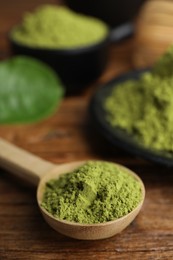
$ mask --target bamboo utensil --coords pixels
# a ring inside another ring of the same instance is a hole
[[[143,5],[139,14],[136,21],[135,28],[135,43],[133,57],[133,62],[136,67],[147,67],[152,65],[165,51],[173,42],[173,2],[168,0],[149,0]]]

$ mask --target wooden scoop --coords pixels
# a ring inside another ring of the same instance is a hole
[[[41,159],[1,139],[0,140],[0,166],[1,166],[24,180],[38,186],[37,189],[37,199],[38,205],[44,218],[51,227],[57,231],[67,236],[72,237],[78,239],[90,240],[107,238],[112,236],[120,232],[125,228],[132,222],[139,212],[142,206],[144,200],[145,194],[145,189],[143,183],[139,177],[131,171],[123,166],[117,165],[122,168],[131,175],[132,175],[141,183],[142,195],[142,199],[138,206],[132,211],[127,215],[116,220],[104,223],[98,224],[82,224],[65,221],[58,219],[54,217],[43,208],[41,206],[42,199],[45,187],[45,183],[51,179],[58,178],[61,174],[69,172],[73,170],[86,162],[82,161],[83,162],[76,162],[59,165],[54,164]]]

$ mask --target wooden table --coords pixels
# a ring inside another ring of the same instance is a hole
[[[134,40],[131,38],[120,43],[112,45],[110,49],[110,57],[109,62],[105,71],[95,84],[91,85],[84,93],[79,96],[65,98],[60,108],[55,115],[48,119],[41,122],[30,125],[6,126],[0,126],[0,136],[40,157],[55,163],[61,163],[89,159],[99,159],[112,161],[120,163],[130,168],[139,174],[143,180],[146,187],[146,199],[142,210],[136,219],[128,228],[118,235],[108,239],[97,241],[80,241],[69,238],[57,233],[49,227],[42,218],[37,206],[35,196],[35,189],[24,185],[15,179],[2,169],[0,171],[0,260],[13,259],[26,259],[31,260],[46,259],[50,260],[57,259],[124,259],[143,259],[141,260],[173,259],[173,170],[151,164],[141,159],[133,157],[119,149],[113,149],[96,133],[89,128],[87,111],[89,99],[97,87],[102,83],[121,73],[133,68],[131,62]],[[20,19],[22,12],[29,10],[43,2],[48,2],[53,3],[56,1],[35,1],[7,0],[0,3],[0,58],[3,59],[9,56],[9,47],[7,43],[6,34],[12,26]]]

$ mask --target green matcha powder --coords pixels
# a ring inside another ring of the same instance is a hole
[[[129,134],[138,144],[155,151],[163,152],[169,156],[173,153],[173,47],[171,47],[155,64],[151,72],[145,73],[137,80],[129,80],[113,88],[111,95],[107,97],[105,102],[103,105],[107,114],[106,118],[109,124],[114,128],[119,127]]]
[[[30,47],[47,48],[53,48],[64,49],[79,47],[83,47],[97,43],[101,41],[108,36],[108,29],[107,25],[103,22],[95,18],[79,14],[76,13],[64,6],[48,5],[44,5],[39,7],[32,13],[27,13],[24,15],[22,23],[19,25],[12,31],[11,36],[13,40],[19,43]]]
[[[128,174],[125,169],[119,167],[112,163],[97,161],[89,161],[74,171],[63,175],[58,179],[49,181],[46,185],[45,192],[43,197],[42,206],[44,208],[51,214],[58,219],[87,224],[107,222],[122,217],[132,211],[140,202],[142,198],[141,186],[139,181],[134,177]]]

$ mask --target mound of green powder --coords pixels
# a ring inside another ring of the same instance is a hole
[[[45,192],[43,197],[42,206],[44,208],[55,217],[60,219],[74,222],[91,224],[94,223],[100,223],[117,219],[129,213],[138,205],[142,198],[141,186],[138,180],[131,176],[123,169],[112,163],[97,161],[89,161],[72,172],[63,175],[58,179],[49,181],[46,185]]]
[[[95,18],[89,17],[76,13],[64,6],[48,5],[43,5],[31,13],[27,13],[24,15],[22,23],[13,30],[11,34],[12,39],[17,42],[24,45],[32,47],[51,48],[68,48],[81,47],[89,45],[94,44],[104,39],[108,34],[108,29],[107,25],[103,22]]]
[[[171,47],[155,64],[152,71],[144,74],[139,80],[129,80],[113,88],[111,95],[107,97],[103,105],[107,114],[107,120],[112,127],[118,127],[126,131],[138,144],[155,151],[164,152],[168,154],[173,153],[173,71],[173,47]]]

